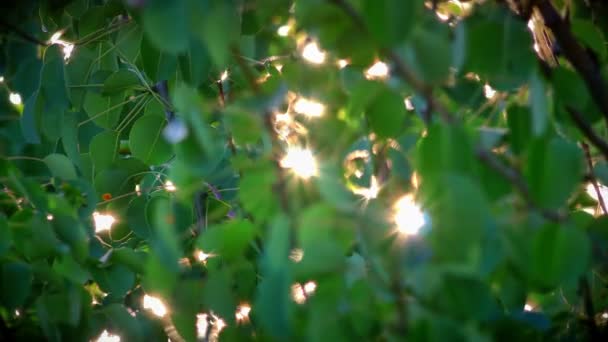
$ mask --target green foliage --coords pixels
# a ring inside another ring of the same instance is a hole
[[[607,76],[606,6],[597,1],[577,1],[253,0],[66,0],[6,2],[0,17],[0,340],[94,341],[116,334],[124,341],[288,341],[605,340],[608,335],[608,241],[606,208],[608,179]],[[570,17],[544,20],[554,10]]]

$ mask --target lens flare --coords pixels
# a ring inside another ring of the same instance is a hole
[[[102,214],[98,212],[94,212],[93,215],[94,222],[95,226],[95,232],[97,233],[105,231],[109,231],[114,223],[116,222],[116,220],[112,215],[106,214]]]
[[[286,154],[280,162],[281,167],[285,168],[290,169],[298,176],[304,179],[307,179],[313,176],[317,175],[318,171],[316,161],[311,151],[306,149],[303,149],[299,147],[289,147]]]
[[[143,308],[146,309],[150,310],[153,314],[159,317],[164,317],[167,313],[168,311],[165,305],[160,299],[156,297],[150,296],[146,294],[143,299]]]
[[[409,194],[402,197],[396,202],[394,207],[395,213],[394,220],[397,226],[397,230],[404,235],[416,235],[425,223],[424,215],[419,206],[415,203],[412,195]]]
[[[307,61],[313,64],[324,64],[326,57],[326,53],[320,49],[317,43],[313,41],[306,44],[302,50],[302,57]]]

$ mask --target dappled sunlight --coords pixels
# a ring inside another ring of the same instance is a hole
[[[373,80],[371,79],[376,79],[380,80],[388,78],[389,74],[389,68],[387,64],[381,61],[377,61],[365,71],[365,77],[368,79]]]
[[[421,209],[414,201],[413,195],[408,194],[401,197],[394,205],[394,222],[396,223],[398,232],[404,235],[416,235],[425,223],[424,215]]]
[[[318,174],[318,168],[317,163],[311,151],[303,148],[294,146],[287,149],[286,153],[280,162],[281,167],[292,170],[294,174],[303,179],[307,179]]]
[[[121,340],[120,336],[112,334],[111,334],[106,330],[104,330],[100,336],[94,341],[97,342],[120,342]]]
[[[9,100],[12,104],[17,106],[22,104],[22,99],[20,94],[11,92],[9,95]]]
[[[326,59],[326,52],[322,51],[316,42],[311,41],[304,46],[302,50],[302,57],[310,63],[315,64],[323,64]]]
[[[94,222],[95,226],[95,232],[98,233],[105,231],[109,231],[114,223],[116,222],[116,220],[112,215],[108,214],[102,214],[98,212],[94,212],[93,215]]]
[[[325,105],[315,100],[301,97],[300,97],[293,103],[293,110],[297,113],[302,114],[310,118],[315,118],[320,117],[324,114],[325,110]]]
[[[161,299],[157,297],[152,296],[145,294],[143,298],[143,308],[149,310],[155,315],[158,317],[164,317],[167,313],[168,312],[167,308]]]

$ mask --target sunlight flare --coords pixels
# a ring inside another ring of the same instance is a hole
[[[408,236],[417,234],[422,226],[425,224],[425,220],[424,215],[419,206],[415,203],[412,194],[402,196],[396,203],[394,207],[395,213],[394,220],[397,226],[397,230],[401,233]]]
[[[9,95],[9,100],[12,104],[17,106],[22,104],[22,99],[20,94],[11,92]]]
[[[324,113],[325,109],[325,105],[319,102],[314,100],[301,97],[297,99],[295,103],[293,108],[296,113],[302,114],[310,118],[314,118],[321,117]]]
[[[306,44],[302,50],[302,57],[307,61],[313,64],[324,64],[326,57],[326,53],[321,50],[316,42],[313,41]]]
[[[249,314],[251,310],[251,308],[249,304],[245,303],[238,306],[236,311],[235,314],[236,321],[240,323],[244,323],[248,322],[249,318]]]
[[[286,154],[280,162],[281,167],[292,170],[296,175],[304,179],[307,179],[318,174],[317,163],[311,151],[307,149],[303,149],[299,147],[289,147]]]
[[[152,313],[158,317],[163,317],[166,315],[168,311],[164,303],[159,298],[145,294],[143,300],[143,308],[146,309],[150,310]]]
[[[114,223],[116,222],[116,220],[112,215],[108,214],[102,214],[98,212],[94,212],[93,215],[94,222],[95,226],[95,232],[98,233],[105,231],[109,231]]]
[[[377,62],[368,68],[365,72],[365,77],[370,80],[375,79],[385,79],[388,77],[389,73],[389,69],[387,64],[381,61],[377,61]]]
[[[99,342],[120,342],[121,340],[120,336],[111,334],[106,330],[104,330],[100,336],[94,341]]]

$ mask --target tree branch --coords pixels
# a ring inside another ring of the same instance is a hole
[[[596,193],[598,197],[598,201],[601,208],[604,214],[608,214],[605,203],[598,184],[596,179],[593,174],[593,163],[588,143],[582,142],[581,143],[585,156],[591,177],[590,181],[593,186]]]
[[[599,67],[590,56],[581,44],[577,40],[572,33],[569,26],[554,7],[549,0],[541,0],[536,3],[536,7],[541,15],[546,26],[550,28],[564,55],[581,76],[585,82],[592,97],[608,123],[608,89],[601,75]]]
[[[565,219],[565,216],[561,213],[543,208],[536,205],[530,194],[529,188],[517,170],[503,164],[489,151],[482,149],[478,149],[477,154],[478,158],[505,178],[512,184],[525,200],[529,208],[538,212],[547,219],[554,222],[559,222]]]
[[[592,126],[588,123],[580,112],[572,107],[566,106],[567,111],[574,122],[580,130],[589,140],[593,145],[599,149],[606,159],[608,159],[608,143],[603,139],[593,130]]]

